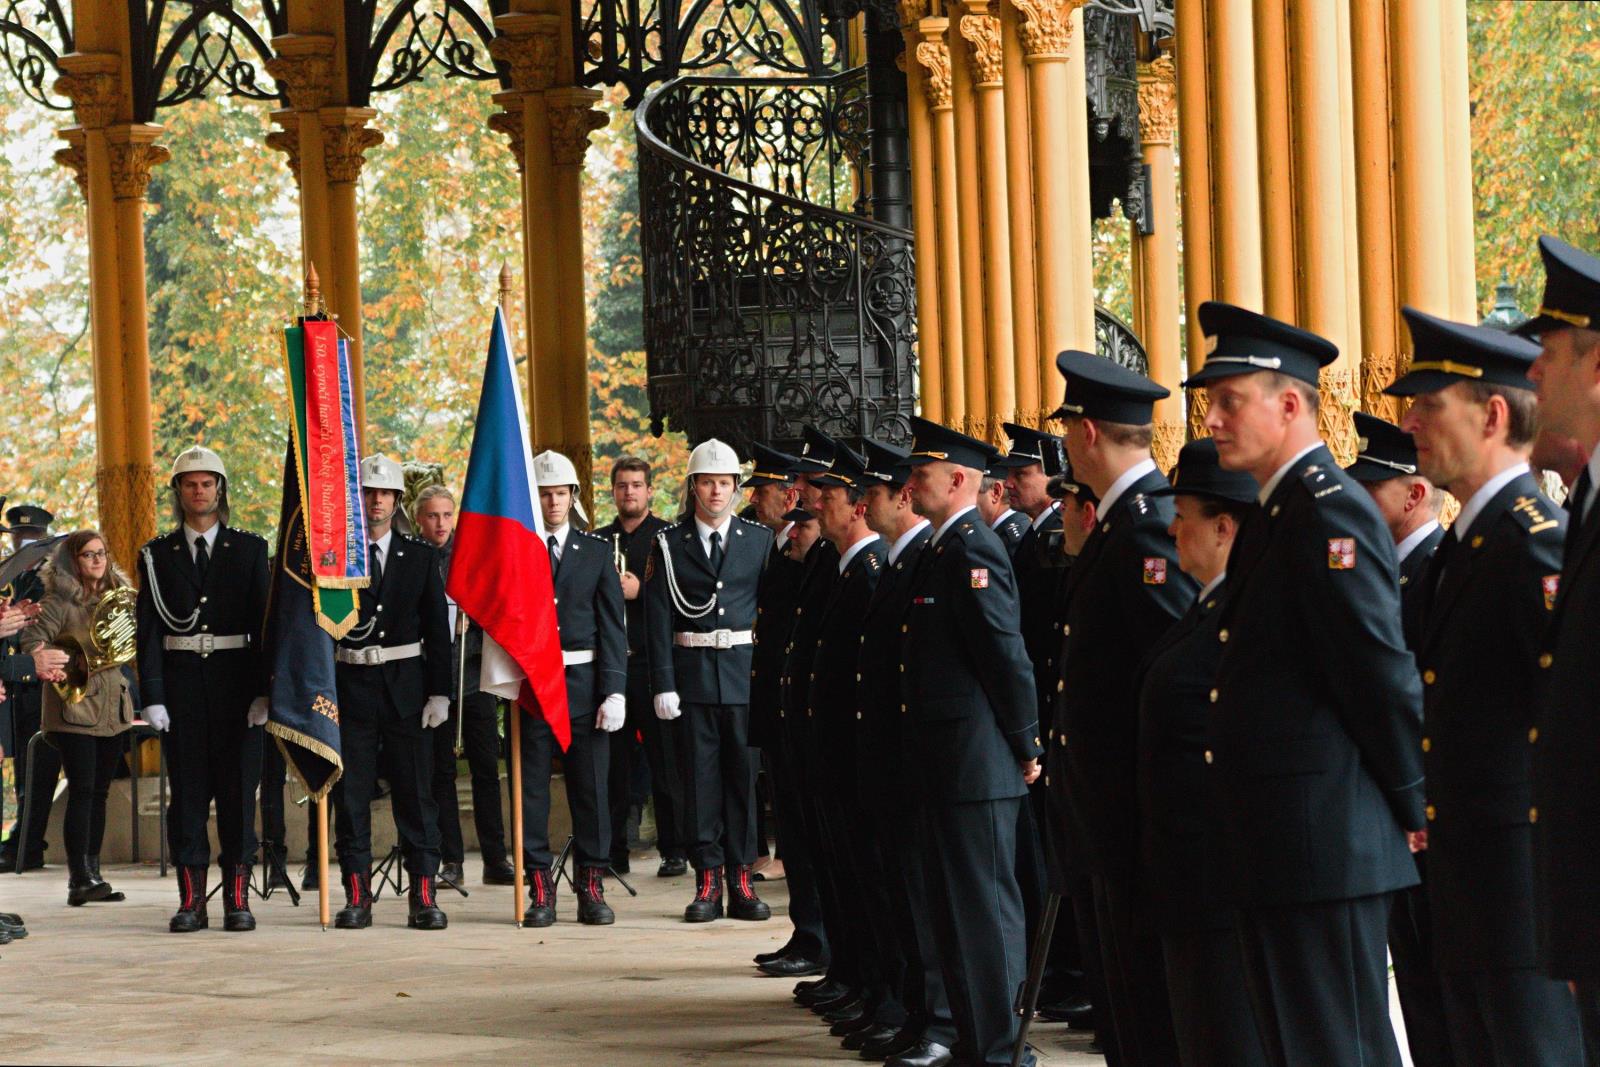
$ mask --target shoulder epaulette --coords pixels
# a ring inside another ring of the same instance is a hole
[[[737,521],[751,527],[761,530],[768,530],[768,528],[761,523],[736,515],[735,517]]]
[[[1145,493],[1137,493],[1132,496],[1129,501],[1129,505],[1140,517],[1150,513],[1151,505]]]
[[[1344,487],[1329,471],[1318,463],[1307,467],[1299,473],[1299,481],[1310,493],[1313,499],[1322,499],[1342,491]]]
[[[609,540],[601,535],[587,531],[574,529],[574,532],[583,537],[602,544],[610,544]]]
[[[433,547],[430,542],[412,534],[396,531],[403,540],[410,543],[429,547]]]
[[[229,535],[236,535],[250,541],[254,541],[266,544],[266,538],[249,530],[228,526],[224,528]]]
[[[1544,501],[1535,496],[1519,495],[1509,509],[1524,530],[1531,535],[1561,529],[1562,524],[1559,518],[1552,517]]]

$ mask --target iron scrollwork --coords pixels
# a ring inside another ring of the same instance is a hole
[[[376,17],[376,0],[366,0],[361,6],[371,39],[366,51],[367,93],[392,90],[421,79],[430,67],[437,67],[444,75],[480,81],[499,79],[503,88],[511,88],[507,74],[489,56],[489,47],[495,35],[491,24],[466,0],[407,0],[394,6],[379,23]],[[509,11],[508,0],[491,0],[490,17]],[[386,54],[389,60],[387,71],[381,71]]]
[[[751,441],[797,442],[808,421],[838,435],[906,442],[915,394],[915,294],[912,234],[835,206],[852,195],[851,169],[864,165],[850,143],[861,72],[823,80],[681,77],[652,92],[637,111],[645,291],[644,323],[653,427],[659,432],[666,420],[696,441],[715,434],[747,453]]]
[[[1148,376],[1149,372],[1148,356],[1143,345],[1131,327],[1107,308],[1097,304],[1095,308],[1095,342],[1097,354],[1140,374]]]
[[[223,94],[261,101],[279,100],[279,91],[271,77],[262,77],[258,70],[272,55],[270,46],[260,31],[247,20],[230,0],[200,0],[175,6],[170,15],[163,0],[153,0],[134,21],[135,46],[148,61],[135,57],[134,108],[138,121],[152,121],[156,110],[199,98],[219,88]],[[281,6],[268,3],[262,5],[273,34],[286,30]],[[163,42],[159,37],[164,24],[175,16],[177,20]]]
[[[1146,186],[1139,133],[1135,20],[1127,15],[1113,13],[1101,7],[1088,7],[1083,10],[1090,131],[1090,175],[1092,215],[1097,219],[1111,217],[1114,202],[1120,202],[1121,213],[1147,233]]]
[[[6,0],[0,7],[0,59],[28,98],[51,110],[71,111],[71,102],[53,90],[59,57],[74,50],[71,22],[58,0]]]

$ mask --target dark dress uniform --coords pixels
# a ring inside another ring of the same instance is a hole
[[[26,753],[29,740],[40,731],[42,720],[42,694],[32,655],[22,649],[17,635],[0,642],[0,681],[4,682],[10,714],[9,734],[0,733],[6,752],[13,757],[15,795],[19,810],[26,805],[30,811],[29,842],[24,850],[25,869],[43,865],[48,815],[61,769],[60,753],[55,746],[42,743],[35,747],[35,766],[31,789],[26,767]],[[39,603],[45,596],[38,566],[17,577],[8,590],[0,590],[0,594],[16,602],[27,600]],[[15,826],[3,845],[0,872],[11,870],[17,859],[20,824]]]
[[[991,528],[1001,540],[1005,547],[1009,556],[1014,557],[1022,540],[1029,528],[1029,522],[1027,516],[1013,509],[1009,509],[995,521]]]
[[[1018,626],[1019,608],[1008,553],[974,507],[948,520],[919,559],[904,623],[905,665],[902,694],[913,737],[912,757],[920,778],[925,826],[922,839],[933,929],[958,1034],[957,1059],[976,1064],[1009,1064],[1019,1020],[1011,1007],[1025,973],[1024,914],[1014,868],[1018,811],[1028,790],[1019,765],[1043,755],[1029,663]],[[912,464],[943,459],[982,471],[994,457],[988,445],[915,417]]]
[[[748,878],[756,853],[754,799],[755,762],[748,739],[752,646],[749,634],[755,622],[759,581],[772,547],[772,532],[759,524],[732,515],[722,531],[720,568],[701,545],[695,517],[666,528],[656,535],[645,575],[646,634],[653,696],[675,691],[681,699],[687,754],[683,769],[688,829],[692,830],[691,860],[701,882],[715,881],[725,862],[735,877]],[[673,582],[683,603],[677,603],[670,587]]]
[[[336,847],[344,881],[360,880],[358,899],[370,902],[371,808],[380,767],[389,782],[395,822],[413,886],[430,885],[439,865],[438,819],[431,784],[435,731],[422,727],[422,711],[427,698],[450,696],[451,644],[443,580],[434,548],[420,539],[393,531],[380,568],[372,568],[373,584],[359,594],[360,620],[336,648],[336,677],[344,774],[334,788]],[[413,652],[397,658],[381,649]],[[376,542],[369,542],[369,558],[375,557]]]
[[[139,555],[138,665],[141,705],[166,705],[172,725],[162,740],[172,785],[166,832],[175,864],[194,873],[201,884],[212,856],[207,828],[213,801],[217,812],[218,863],[228,881],[225,899],[231,912],[244,907],[248,871],[256,853],[255,798],[261,770],[263,729],[249,726],[247,716],[252,700],[267,693],[268,681],[261,640],[269,584],[267,543],[262,537],[219,523],[202,560],[194,547],[206,539],[182,527],[147,543]]]
[[[1212,826],[1218,885],[1237,908],[1247,985],[1270,1064],[1330,1067],[1399,1063],[1399,1052],[1388,1019],[1386,931],[1392,893],[1419,881],[1404,832],[1423,829],[1419,678],[1401,632],[1398,576],[1393,541],[1368,493],[1338,467],[1320,442],[1285,464],[1258,514],[1244,526],[1231,551],[1217,640],[1224,646],[1211,699],[1211,762],[1218,804]],[[1188,380],[1191,386],[1255,370],[1262,360],[1309,384],[1338,351],[1321,337],[1243,309],[1207,301],[1199,318],[1214,346],[1205,366]]]
[[[659,720],[652,711],[645,640],[645,616],[642,580],[654,535],[670,524],[655,514],[647,514],[630,533],[617,519],[593,532],[623,556],[626,570],[641,578],[640,594],[630,603],[624,600],[627,644],[627,717],[623,728],[608,735],[611,749],[609,801],[610,806],[612,863],[619,870],[625,870],[628,857],[627,821],[629,813],[635,733],[640,736],[650,775],[658,851],[663,860],[686,859],[681,827],[683,808],[679,767],[681,742],[679,723]]]

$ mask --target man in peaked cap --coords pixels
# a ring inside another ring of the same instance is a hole
[[[1575,439],[1588,458],[1567,500],[1570,519],[1553,616],[1540,662],[1543,686],[1538,741],[1534,746],[1535,861],[1541,876],[1535,882],[1542,965],[1551,976],[1574,983],[1588,1059],[1600,1063],[1600,922],[1600,857],[1593,845],[1600,836],[1600,787],[1593,770],[1600,761],[1600,718],[1594,714],[1594,694],[1600,686],[1600,666],[1592,646],[1600,624],[1600,508],[1595,505],[1595,487],[1600,484],[1600,259],[1549,236],[1539,240],[1547,281],[1539,313],[1518,332],[1537,336],[1542,349],[1528,376],[1536,384],[1541,424],[1552,434]]]
[[[1025,975],[1024,916],[1015,871],[1016,828],[1028,786],[1038,775],[1042,751],[1030,665],[1018,626],[1019,606],[1008,556],[998,536],[976,515],[976,498],[983,473],[997,456],[992,446],[926,420],[913,418],[914,446],[909,459],[913,507],[934,526],[932,540],[920,559],[904,624],[903,709],[913,727],[913,752],[922,773],[925,863],[933,929],[958,1034],[958,1051],[925,1041],[889,1063],[898,1067],[922,1067],[950,1063],[1009,1064],[1019,1022],[1010,1003]]]
[[[1137,810],[1135,800],[1137,729],[1136,668],[1145,651],[1193,602],[1196,586],[1179,568],[1171,535],[1172,501],[1154,494],[1169,485],[1150,456],[1154,404],[1169,392],[1147,378],[1090,352],[1067,351],[1059,354],[1056,366],[1065,379],[1065,397],[1056,415],[1066,421],[1065,445],[1075,476],[1093,489],[1101,501],[1097,524],[1064,579],[1059,603],[1062,622],[1056,713],[1051,728],[1046,782],[1060,812],[1070,813],[1072,834],[1061,817],[1057,820],[1055,887],[1065,894],[1083,883],[1073,864],[1087,868],[1114,1038],[1124,1065],[1163,1064],[1177,1060],[1159,941],[1153,928],[1141,916],[1137,886]]]
[[[1398,426],[1360,411],[1352,414],[1358,438],[1358,456],[1345,470],[1369,492],[1394,540],[1398,562],[1403,631],[1407,647],[1415,652],[1420,636],[1425,579],[1431,559],[1446,534],[1438,519],[1442,493],[1419,472],[1415,441]],[[1389,925],[1389,944],[1412,1062],[1418,1067],[1450,1067],[1455,1061],[1446,1027],[1438,973],[1434,966],[1432,925],[1425,884],[1396,892]],[[1419,877],[1426,878],[1426,851],[1415,853]]]
[[[1532,842],[1537,815],[1530,781],[1537,709],[1525,697],[1542,683],[1538,659],[1559,579],[1566,516],[1540,489],[1527,461],[1537,430],[1536,400],[1525,374],[1539,350],[1530,342],[1490,328],[1454,323],[1403,307],[1415,354],[1409,371],[1385,392],[1414,399],[1401,427],[1414,435],[1421,473],[1463,502],[1460,514],[1435,557],[1424,585],[1423,625],[1415,656],[1422,676],[1429,900],[1447,1026],[1458,1061],[1510,1066],[1570,1064],[1581,1060],[1579,1023],[1573,999],[1565,985],[1539,972],[1534,924]]]
[[[0,871],[37,869],[44,866],[46,819],[60,771],[60,755],[54,745],[35,746],[33,787],[30,791],[25,759],[14,760],[14,786],[19,809],[26,803],[35,815],[30,821],[28,846],[22,848],[18,824],[0,847]],[[9,753],[21,753],[41,727],[42,699],[36,656],[22,652],[13,636],[0,644],[0,675],[11,710],[9,736],[0,732],[0,741]],[[54,516],[42,507],[23,504],[6,509],[5,516],[14,552],[48,535]],[[14,602],[43,600],[44,591],[38,565],[18,576],[8,589],[0,590],[0,594]],[[59,650],[41,649],[39,656],[66,657]],[[22,867],[16,867],[19,847],[24,853]]]
[[[1319,336],[1242,308],[1208,301],[1198,311],[1210,355],[1185,386],[1209,391],[1206,425],[1216,442],[1221,466],[1253,475],[1264,510],[1245,526],[1234,545],[1217,635],[1223,647],[1212,692],[1209,759],[1217,806],[1210,826],[1219,881],[1237,912],[1247,986],[1270,1064],[1333,1067],[1399,1064],[1399,1052],[1388,1019],[1386,932],[1392,894],[1419,881],[1410,852],[1424,826],[1420,737],[1421,686],[1403,636],[1394,542],[1370,497],[1336,462],[1318,435],[1318,373],[1338,356],[1336,347]]]
[[[1008,470],[1002,462],[1005,457],[997,457],[996,463],[985,471],[977,501],[980,515],[1001,538],[1009,554],[1014,555],[1028,526],[1026,517],[1010,505],[1006,482]]]

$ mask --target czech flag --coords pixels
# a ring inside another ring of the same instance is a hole
[[[516,701],[525,711],[543,716],[565,752],[571,737],[564,672],[550,564],[534,478],[528,429],[503,318],[497,307],[457,527],[447,590],[460,609],[485,630],[480,689]]]

